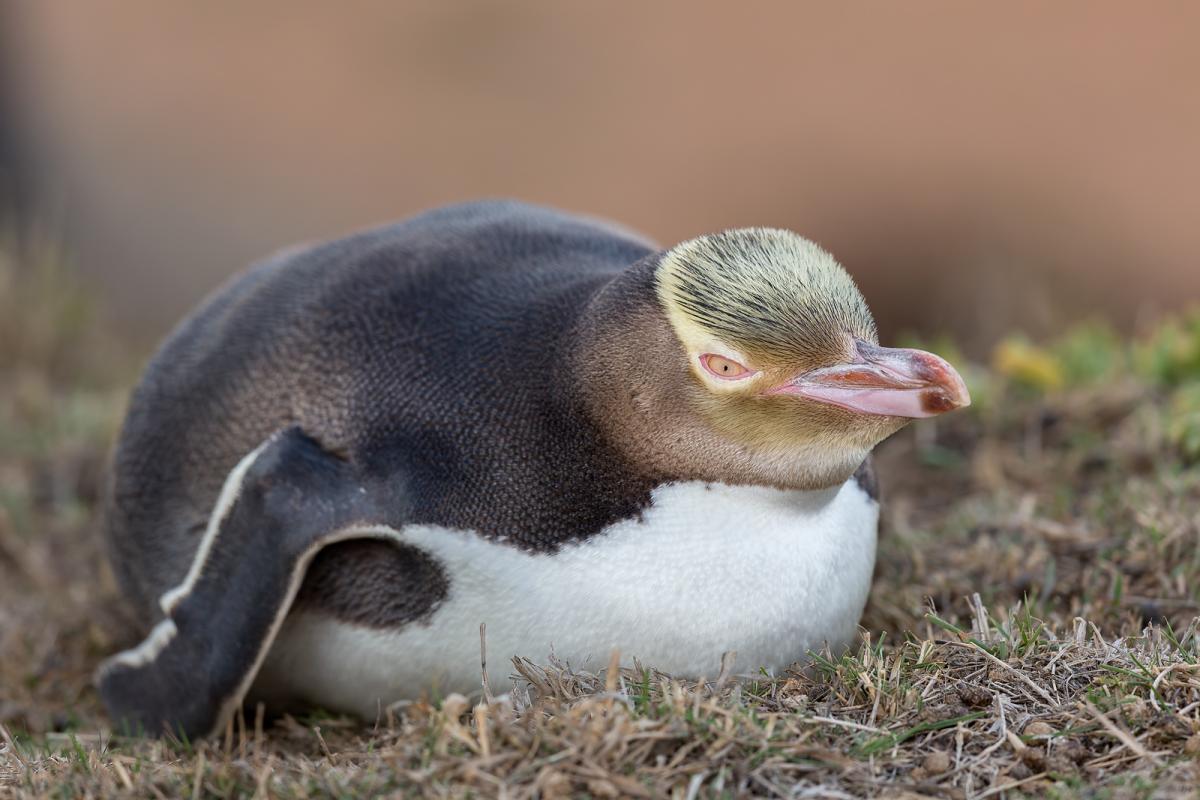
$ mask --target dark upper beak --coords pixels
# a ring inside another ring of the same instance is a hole
[[[970,405],[969,393],[959,373],[945,360],[931,353],[915,349],[887,348],[860,340],[855,340],[855,358],[849,362],[806,372],[772,392],[792,394],[866,414],[912,418],[929,417]]]

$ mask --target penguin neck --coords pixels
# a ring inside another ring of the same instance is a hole
[[[821,490],[844,482],[861,462],[865,452],[831,468],[813,468],[827,461],[828,454],[801,448],[766,452],[733,441],[717,432],[698,411],[704,388],[693,378],[685,353],[657,297],[655,275],[660,253],[637,262],[600,288],[581,315],[568,361],[581,406],[610,451],[619,455],[633,472],[656,483],[694,480],[735,485],[754,485],[797,490]]]

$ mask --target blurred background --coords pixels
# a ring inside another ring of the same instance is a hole
[[[613,218],[668,244],[713,229],[746,225],[787,226],[827,246],[856,276],[886,334],[951,332],[969,349],[980,350],[1013,328],[1039,337],[1080,318],[1103,317],[1124,328],[1200,299],[1200,46],[1200,4],[1111,2],[968,4],[663,3],[409,2],[404,1],[207,3],[119,0],[55,3],[0,0],[0,200],[9,230],[50,230],[130,335],[156,337],[220,280],[278,247],[337,235],[446,203],[483,196],[508,196]]]

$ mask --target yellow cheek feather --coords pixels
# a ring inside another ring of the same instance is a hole
[[[760,357],[745,352],[715,337],[678,308],[670,299],[669,288],[660,284],[659,293],[669,321],[686,354],[691,372],[698,383],[718,396],[753,396],[791,376],[777,370],[764,367]],[[753,371],[754,375],[741,379],[730,380],[722,379],[708,373],[700,362],[703,354],[714,354],[734,361]]]
[[[738,394],[744,393],[753,385],[759,385],[763,375],[751,358],[737,349],[717,340],[699,326],[681,314],[671,312],[669,316],[672,324],[687,356],[690,368],[694,376],[702,385],[719,394],[733,393]],[[723,379],[708,373],[701,362],[701,355],[713,354],[737,363],[757,373],[742,379]]]

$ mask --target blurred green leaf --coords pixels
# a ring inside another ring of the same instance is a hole
[[[1133,345],[1133,358],[1138,374],[1154,383],[1167,386],[1173,386],[1192,381],[1200,381],[1200,309],[1195,309],[1187,313],[1164,320],[1151,335]]]
[[[1064,382],[1069,386],[1097,383],[1115,376],[1125,367],[1128,348],[1123,340],[1109,324],[1094,320],[1074,327],[1054,342],[1051,349],[1060,369]]]
[[[1167,437],[1190,462],[1200,460],[1200,381],[1194,381],[1177,389],[1172,393],[1168,407],[1167,424]]]

